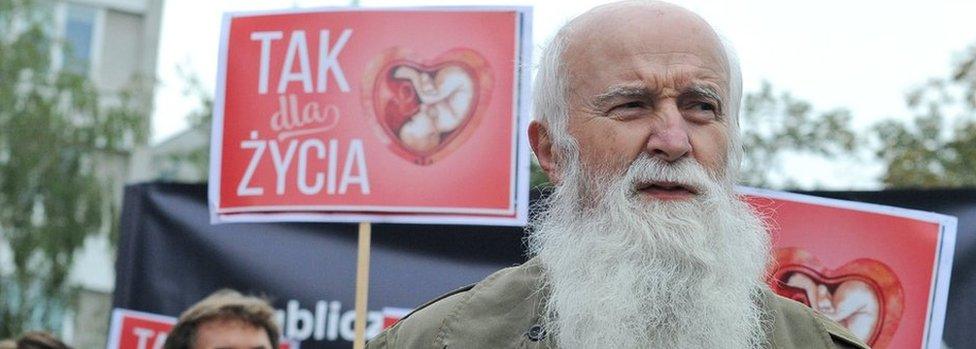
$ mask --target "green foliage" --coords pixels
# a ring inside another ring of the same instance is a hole
[[[912,122],[890,120],[879,123],[873,128],[879,144],[877,155],[887,168],[882,180],[886,187],[918,187],[922,188],[945,187],[976,187],[976,115],[976,46],[972,46],[955,65],[950,77],[934,79],[910,92],[906,98],[906,103],[914,115]]]
[[[214,98],[208,90],[204,88],[197,75],[188,72],[184,69],[178,67],[179,74],[186,83],[183,93],[184,95],[196,98],[199,102],[198,107],[185,117],[190,129],[202,130],[209,137],[211,128],[214,102]],[[172,163],[186,163],[193,167],[196,173],[203,174],[199,181],[207,181],[209,172],[210,146],[208,137],[207,145],[182,153],[170,154],[168,161]]]
[[[811,154],[831,159],[853,153],[860,141],[850,126],[851,115],[846,109],[837,109],[817,114],[809,103],[791,96],[788,92],[776,93],[768,82],[764,82],[759,91],[745,95],[740,122],[744,152],[740,176],[740,182],[745,185],[761,187],[791,187],[796,186],[780,166],[784,154]],[[774,183],[771,177],[778,173],[787,179],[782,183]]]
[[[72,292],[67,283],[68,275],[76,251],[91,234],[114,230],[115,209],[110,184],[99,174],[102,161],[126,153],[147,138],[147,122],[139,113],[145,100],[137,87],[117,96],[118,104],[107,109],[100,102],[99,94],[87,77],[54,68],[51,44],[57,44],[45,27],[51,14],[31,1],[0,0],[0,89],[0,231],[3,243],[9,246],[9,256],[0,256],[12,262],[12,270],[0,275],[0,338],[9,337],[33,328],[55,329],[60,323],[60,316],[70,300]]]
[[[205,128],[209,129],[212,123],[213,108],[214,102],[213,97],[209,91],[203,87],[198,76],[181,67],[177,67],[178,73],[186,84],[182,94],[196,98],[200,104],[197,109],[188,114],[186,118],[190,128]]]

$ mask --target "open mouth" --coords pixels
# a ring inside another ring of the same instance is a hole
[[[690,199],[698,195],[700,191],[695,187],[684,183],[661,181],[653,181],[651,182],[641,183],[635,188],[639,194],[649,196],[656,199],[663,200],[685,200]]]

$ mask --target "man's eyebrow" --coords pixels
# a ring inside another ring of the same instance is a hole
[[[615,99],[628,98],[633,98],[646,99],[654,95],[646,87],[630,85],[618,85],[609,87],[606,92],[600,94],[592,98],[592,105],[598,107],[603,106]]]
[[[697,83],[691,85],[684,89],[685,94],[693,95],[694,96],[705,97],[713,99],[717,101],[721,101],[721,96],[717,90],[708,84],[703,84]]]
[[[717,90],[712,86],[707,84],[695,83],[685,88],[682,94],[687,96],[694,97],[705,98],[713,100],[717,103],[718,110],[721,112],[723,103],[721,96]]]

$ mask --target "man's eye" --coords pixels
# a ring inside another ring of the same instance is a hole
[[[700,122],[704,122],[721,119],[716,105],[708,102],[694,102],[686,106],[686,115],[694,120],[699,120]]]
[[[606,113],[606,115],[612,118],[620,120],[629,120],[637,118],[645,114],[646,109],[650,106],[645,102],[641,101],[632,101],[614,105]]]
[[[695,103],[691,106],[693,110],[702,111],[712,111],[712,112],[716,111],[716,107],[713,105],[709,103],[703,102],[697,102],[699,103]]]
[[[629,102],[615,106],[613,109],[632,109],[643,108],[645,107],[645,103],[640,101],[632,101],[634,102]]]

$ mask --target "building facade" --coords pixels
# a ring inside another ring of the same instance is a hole
[[[89,76],[99,90],[103,105],[115,104],[119,95],[128,90],[141,89],[139,104],[144,110],[146,128],[150,126],[151,104],[157,67],[158,47],[164,0],[54,0],[42,3],[52,12],[55,37],[59,37],[67,47],[55,53],[55,64]],[[62,328],[62,337],[76,348],[105,348],[114,279],[115,252],[107,232],[91,236],[77,255],[70,276],[70,282],[79,289],[73,308],[68,310]],[[132,180],[136,154],[99,154],[99,173],[111,182],[116,205],[120,206],[123,185]]]

